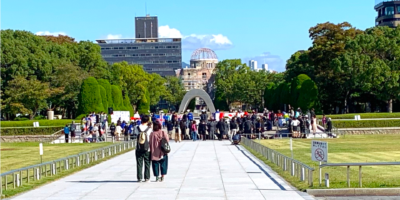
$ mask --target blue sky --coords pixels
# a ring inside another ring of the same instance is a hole
[[[310,0],[306,1],[292,0],[281,1],[259,0],[238,1],[234,0],[204,0],[200,1],[178,0],[140,0],[70,0],[66,1],[44,0],[2,0],[1,5],[1,29],[12,29],[25,30],[40,34],[61,32],[79,40],[94,40],[110,37],[132,38],[134,34],[134,16],[145,16],[145,1],[147,5],[147,12],[151,15],[157,15],[159,19],[160,35],[164,37],[173,36],[183,36],[183,62],[189,62],[191,53],[195,48],[208,47],[214,49],[220,60],[227,59],[240,58],[244,63],[251,59],[256,59],[260,68],[264,60],[274,70],[283,71],[287,59],[296,51],[307,49],[311,44],[308,34],[309,28],[319,23],[329,22],[336,23],[347,21],[357,28],[362,29],[373,27],[375,22],[374,0]]]

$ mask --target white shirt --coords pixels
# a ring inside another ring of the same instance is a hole
[[[116,130],[114,131],[118,134],[121,134],[122,129],[121,126],[116,126]]]
[[[300,123],[297,119],[295,120],[293,120],[291,125],[296,126],[298,126]]]

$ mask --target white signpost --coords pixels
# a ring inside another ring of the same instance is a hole
[[[43,149],[43,145],[41,142],[39,145],[39,149],[40,153],[39,151],[41,159],[41,164],[42,162]]]
[[[315,161],[320,162],[320,164],[321,166],[322,162],[328,162],[328,144],[327,142],[319,141],[312,141],[311,152],[312,150],[312,160]],[[319,183],[321,187],[322,177],[321,179],[322,173],[322,168],[320,167],[319,170]]]
[[[124,121],[126,121],[128,124],[130,121],[130,112],[128,111],[113,111],[113,114],[111,116],[111,122],[115,123],[115,125],[120,118],[121,118],[121,122]]]

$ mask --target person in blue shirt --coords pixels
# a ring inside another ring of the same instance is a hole
[[[70,130],[68,126],[68,123],[64,128],[63,133],[64,131],[65,137],[65,143],[68,143],[68,141]]]
[[[187,115],[188,119],[188,123],[189,122],[193,121],[193,116],[192,112],[189,112],[188,117]]]
[[[121,128],[124,129],[126,125],[126,122],[124,120],[121,125]]]

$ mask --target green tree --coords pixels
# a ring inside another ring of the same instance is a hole
[[[271,109],[273,107],[274,103],[274,99],[273,99],[275,91],[276,86],[275,83],[271,82],[268,82],[266,87],[265,90],[264,94],[265,106],[267,106],[268,109]]]
[[[167,80],[163,78],[159,75],[154,73],[149,75],[150,77],[150,79],[147,87],[150,95],[150,105],[157,105],[162,97],[163,97],[167,96],[166,81]]]
[[[224,95],[217,89],[216,93],[215,94],[214,104],[215,108],[221,110],[221,111],[225,111],[229,110],[229,107],[226,102],[225,99]]]
[[[97,80],[100,86],[102,86],[106,91],[106,96],[108,104],[106,105],[109,107],[113,107],[113,100],[111,92],[111,85],[108,80],[104,79],[100,79],[98,80]],[[108,111],[108,108],[107,109]]]
[[[130,116],[133,117],[134,115],[134,110],[130,102],[130,101],[129,97],[125,94],[123,102],[124,104],[125,110],[130,112]]]
[[[282,82],[284,83],[281,83],[280,97],[281,103],[282,105],[286,105],[286,107],[284,107],[284,110],[286,110],[291,101],[291,97],[289,84],[286,82]]]
[[[108,106],[107,95],[105,88],[103,86],[99,85],[100,93],[102,101],[103,107],[104,107],[104,111],[107,111],[108,110]]]
[[[318,89],[315,83],[315,82],[310,79],[306,79],[302,84],[300,89],[300,93],[297,105],[304,111],[309,110],[317,105],[318,101]]]
[[[177,110],[186,93],[186,91],[182,82],[182,80],[177,77],[171,76],[167,76],[166,79],[166,90],[167,90],[163,98],[170,103],[171,103]]]
[[[146,88],[145,90],[144,93],[144,95],[141,99],[138,105],[137,112],[138,110],[139,114],[149,114],[150,106],[150,95]]]
[[[111,94],[113,98],[113,110],[120,111],[126,110],[124,108],[122,93],[121,88],[120,90],[119,86],[113,85],[111,85]]]
[[[79,96],[79,114],[87,114],[91,112],[99,112],[103,111],[105,112],[100,91],[100,87],[97,81],[94,77],[89,77],[83,81],[81,89]]]
[[[295,108],[299,107],[298,103],[301,91],[300,92],[303,82],[307,80],[312,80],[308,76],[304,74],[300,74],[292,80],[291,85],[291,100],[292,98],[291,106]]]
[[[49,83],[43,83],[34,78],[27,79],[22,76],[18,76],[10,81],[5,89],[5,93],[8,97],[5,101],[5,109],[14,114],[20,113],[24,114],[28,114],[32,120],[40,110],[47,107],[46,100],[48,98],[52,95],[57,94],[61,92],[61,90],[55,89],[51,89]]]

